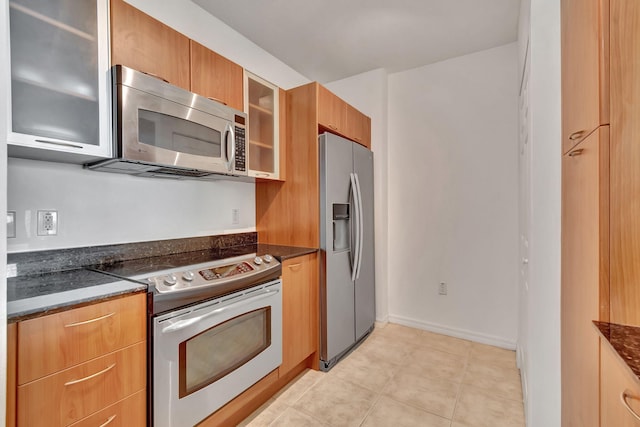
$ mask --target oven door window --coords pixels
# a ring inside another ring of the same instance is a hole
[[[222,151],[221,143],[223,136],[219,131],[191,121],[169,115],[142,109],[138,109],[138,138],[141,143],[175,152],[206,157],[220,158]]]
[[[228,320],[213,327],[179,344],[179,397],[183,398],[229,374],[249,361],[271,345],[271,307],[263,307]]]

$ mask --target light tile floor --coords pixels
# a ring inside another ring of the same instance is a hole
[[[376,328],[364,343],[327,373],[307,370],[244,421],[242,427],[304,427],[309,426],[342,427],[358,426],[371,427],[525,427],[520,378],[515,359],[515,352],[394,324],[386,324]]]

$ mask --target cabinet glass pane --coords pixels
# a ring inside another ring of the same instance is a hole
[[[271,173],[275,173],[274,150],[274,109],[276,92],[271,88],[249,78],[248,83],[249,111],[249,133],[250,145],[249,166],[251,170]]]
[[[98,72],[97,3],[91,0],[49,0],[45,2],[32,0],[10,1],[11,72],[12,104],[12,130],[16,132],[95,145],[99,145]]]

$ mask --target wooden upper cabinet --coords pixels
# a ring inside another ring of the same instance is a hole
[[[318,84],[318,124],[332,131],[342,134],[346,134],[347,108],[347,103],[324,87]]]
[[[562,49],[562,148],[564,154],[600,125],[609,124],[608,79],[608,52],[609,0],[562,0],[561,7],[562,23],[561,27]]]
[[[640,326],[640,262],[640,197],[640,105],[640,73],[638,67],[638,41],[640,37],[640,2],[625,0],[611,0],[611,31],[610,35],[611,47],[611,197],[611,322],[636,326]]]
[[[318,126],[325,129],[330,132],[339,134],[356,142],[370,149],[371,145],[371,119],[318,83],[317,103],[318,119]]]
[[[214,52],[202,45],[190,39],[191,59],[191,91],[203,96],[217,100],[229,106],[238,110],[243,110],[243,68],[237,64]]]
[[[592,421],[598,419],[599,391],[599,341],[597,332],[592,324],[593,320],[608,320],[608,228],[609,224],[608,207],[608,174],[609,155],[608,126],[603,126],[580,143],[562,158],[562,258],[561,319],[562,425],[568,427],[593,425]]]
[[[111,64],[120,64],[147,73],[152,74],[186,90],[190,90],[190,54],[189,39],[185,36],[121,0],[111,0]]]
[[[371,133],[371,119],[367,116],[363,114],[347,103],[346,108],[346,123],[347,127],[346,134],[352,139],[362,145],[370,149],[371,147],[371,141],[370,137]]]

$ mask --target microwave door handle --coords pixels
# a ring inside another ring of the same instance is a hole
[[[235,160],[235,133],[233,127],[228,122],[226,126],[225,137],[225,150],[226,166],[228,171],[232,171],[232,166]],[[229,142],[229,136],[231,139],[231,145]],[[231,155],[229,152],[229,148],[231,148]]]
[[[235,159],[236,145],[235,132],[234,125],[232,124],[228,126],[230,127],[231,142],[231,156],[228,169],[232,172],[234,168],[235,170]]]

